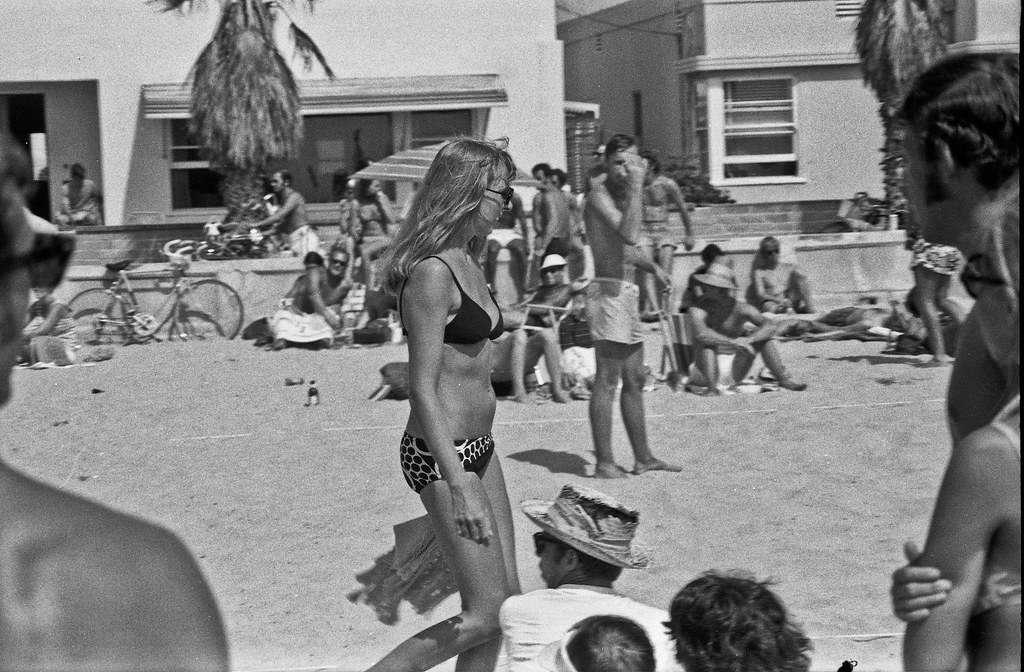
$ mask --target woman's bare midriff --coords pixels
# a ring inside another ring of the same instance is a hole
[[[449,429],[454,440],[473,439],[491,432],[496,406],[496,401],[490,380],[492,343],[488,339],[475,344],[447,344],[443,345],[440,379],[438,383],[439,400],[449,424]],[[410,415],[405,431],[415,437],[421,438],[425,435],[419,420],[413,411]]]

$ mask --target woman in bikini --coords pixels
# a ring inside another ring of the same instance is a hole
[[[376,671],[426,670],[458,654],[457,670],[488,670],[494,667],[500,644],[499,607],[508,596],[519,592],[511,512],[504,478],[491,434],[496,401],[490,382],[492,341],[504,332],[501,314],[478,263],[490,231],[513,198],[509,182],[515,174],[514,162],[501,145],[470,139],[459,139],[444,146],[434,159],[389,256],[387,288],[396,295],[408,342],[411,411],[398,453],[406,483],[419,496],[429,516],[441,550],[456,579],[461,597],[462,613],[434,625],[405,641],[370,669]]]

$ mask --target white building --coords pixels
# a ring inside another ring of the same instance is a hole
[[[289,164],[298,189],[307,196],[313,219],[333,217],[336,175],[353,171],[360,154],[370,160],[461,132],[510,137],[510,152],[525,167],[542,160],[564,164],[562,49],[556,38],[554,6],[550,0],[348,0],[317,3],[312,15],[298,2],[288,11],[321,48],[338,79],[330,82],[319,72],[304,73],[298,59],[292,64],[300,81],[306,135],[298,158]],[[41,193],[37,207],[56,209],[62,184],[72,163],[81,163],[102,188],[107,225],[183,224],[199,222],[223,212],[202,156],[188,134],[188,90],[184,83],[195,59],[212,34],[219,12],[219,2],[197,3],[192,13],[162,13],[144,0],[2,0],[4,20],[0,32],[0,125],[30,146]],[[286,58],[291,50],[286,37],[279,42]]]
[[[605,133],[624,132],[640,137],[645,146],[699,162],[715,186],[728,190],[739,203],[807,202],[847,198],[861,190],[881,196],[880,149],[883,139],[876,98],[864,84],[854,45],[854,32],[862,0],[632,0],[589,15],[562,22],[557,31],[565,46],[566,99],[599,104]],[[1020,0],[957,0],[942,4],[950,30],[950,50],[1019,50]]]

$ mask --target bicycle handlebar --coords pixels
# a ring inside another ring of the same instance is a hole
[[[178,239],[174,239],[167,242],[163,245],[162,252],[168,259],[169,263],[174,267],[183,268],[187,268],[190,264],[193,256],[197,250],[197,245],[194,241]]]

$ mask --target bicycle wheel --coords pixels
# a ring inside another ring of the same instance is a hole
[[[187,291],[182,295],[178,306],[180,326],[184,336],[201,340],[219,338],[234,339],[241,330],[244,312],[242,300],[236,291],[228,285],[218,280],[204,279],[191,284]]]
[[[132,332],[125,302],[101,288],[90,288],[79,293],[69,302],[70,314],[75,323],[79,342],[86,345],[116,343],[123,342]]]

